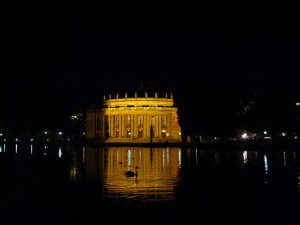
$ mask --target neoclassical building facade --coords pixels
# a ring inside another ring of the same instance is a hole
[[[104,142],[137,142],[145,143],[150,141],[155,142],[176,142],[182,142],[181,131],[178,117],[177,108],[174,106],[173,95],[168,96],[167,92],[164,97],[158,97],[157,93],[152,96],[148,96],[147,92],[143,93],[143,96],[138,96],[137,91],[133,97],[127,96],[127,93],[122,97],[117,93],[114,99],[110,94],[108,97],[104,96],[99,108],[89,109],[87,112],[86,136],[87,140],[98,140]]]

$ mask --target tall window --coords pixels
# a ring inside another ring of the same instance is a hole
[[[150,118],[150,124],[154,129],[155,125],[155,118],[156,117],[152,116]]]
[[[142,128],[143,124],[143,118],[140,114],[140,116],[138,116],[138,127],[141,128]]]
[[[119,123],[120,118],[119,120],[119,116],[116,116],[115,121],[115,127],[118,128],[119,128],[120,124]]]
[[[174,121],[174,127],[177,128],[178,128],[178,118],[175,118]]]
[[[162,128],[166,128],[166,116],[163,115],[161,118]]]
[[[156,117],[152,116],[150,118],[150,128],[151,126],[152,130],[150,130],[152,137],[155,137],[155,118]]]
[[[106,134],[104,134],[106,139],[107,138],[109,137],[109,119],[108,115],[105,115],[105,120],[104,118],[105,122],[104,120],[105,130],[104,129],[105,133]]]
[[[129,128],[131,127],[131,117],[129,114],[127,117],[127,122],[126,127]]]

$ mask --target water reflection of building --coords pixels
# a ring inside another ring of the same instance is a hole
[[[115,196],[119,198],[126,198],[130,197],[139,199],[156,200],[161,199],[166,200],[170,200],[174,198],[174,189],[178,183],[178,177],[180,166],[180,149],[176,148],[152,148],[154,149],[135,147],[118,147],[100,148],[96,149],[91,147],[87,147],[85,153],[85,163],[86,177],[91,181],[95,181],[103,183],[107,195]],[[138,166],[138,177],[126,177],[124,174],[125,171],[130,170],[134,171],[135,166]]]
[[[178,119],[177,109],[174,105],[173,96],[168,97],[166,93],[165,98],[160,98],[156,92],[154,97],[148,97],[147,92],[145,92],[145,97],[138,97],[136,92],[134,97],[128,97],[126,92],[124,98],[120,98],[118,94],[117,94],[115,99],[112,99],[110,94],[108,99],[104,96],[99,109],[91,109],[87,111],[87,129],[86,136],[87,140],[94,139],[109,142],[149,142],[151,137],[154,142],[181,142],[181,130]]]

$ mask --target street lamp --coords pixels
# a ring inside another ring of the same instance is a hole
[[[63,141],[63,135],[62,137],[63,133],[64,132],[59,131],[58,134],[59,135],[58,139],[59,141]]]

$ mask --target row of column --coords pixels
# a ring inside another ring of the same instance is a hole
[[[130,115],[126,114],[124,115],[104,115],[101,119],[102,123],[101,124],[101,137],[107,138],[112,137],[117,138],[117,130],[118,132],[118,137],[123,138],[129,138],[127,137],[136,138],[140,137],[145,138],[150,138],[150,134],[151,122],[152,122],[153,133],[153,137],[162,137],[163,129],[165,132],[169,131],[169,125],[170,119],[168,115],[156,115],[142,114],[138,114]],[[165,121],[163,127],[162,121],[163,117]],[[140,131],[140,136],[139,134]]]

